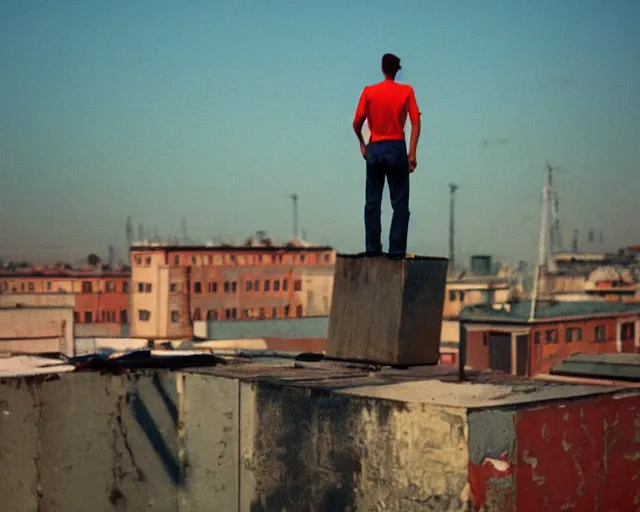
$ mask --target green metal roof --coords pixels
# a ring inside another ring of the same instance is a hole
[[[536,306],[535,319],[540,321],[571,317],[590,317],[610,314],[615,315],[627,313],[640,314],[640,303],[618,303],[594,301],[559,302],[539,301]],[[474,322],[528,323],[531,310],[531,301],[511,304],[509,309],[495,309],[491,306],[473,306],[464,308],[460,316],[460,320]]]

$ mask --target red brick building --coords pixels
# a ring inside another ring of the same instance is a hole
[[[335,252],[331,247],[312,247],[290,244],[285,246],[169,246],[153,245],[133,247],[131,251],[132,281],[132,336],[153,339],[171,339],[191,337],[193,333],[193,322],[224,320],[287,318],[328,315],[332,290]]]
[[[113,324],[113,335],[119,334],[118,325],[129,323],[129,285],[130,273],[125,271],[105,271],[92,269],[82,270],[74,270],[62,268],[31,268],[0,271],[0,294],[15,294],[42,295],[44,301],[44,296],[63,293],[75,295],[74,319],[76,324]]]
[[[530,320],[531,302],[522,302],[498,310],[487,307],[474,307],[465,309],[461,316],[461,328],[466,336],[466,365],[478,369],[492,369],[518,375],[531,376],[548,373],[553,366],[572,354],[579,353],[597,354],[601,353],[640,352],[640,305],[603,302],[538,302],[534,319]]]

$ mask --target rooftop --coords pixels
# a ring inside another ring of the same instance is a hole
[[[640,314],[640,303],[619,303],[596,301],[561,302],[539,301],[536,306],[535,321],[545,321],[557,319],[576,318],[584,318],[621,315],[629,313],[634,314]],[[490,306],[471,306],[464,309],[459,317],[462,321],[477,322],[524,323],[529,323],[531,308],[531,301],[526,302],[514,303],[503,309],[495,309]]]
[[[268,252],[307,252],[330,251],[335,250],[330,246],[303,246],[291,244],[285,245],[260,246],[240,245],[218,245],[214,246],[202,245],[181,245],[159,244],[152,244],[148,245],[135,245],[131,247],[131,251],[140,252],[154,252],[158,251],[171,252],[222,252],[226,253],[231,252],[257,252],[261,253]]]

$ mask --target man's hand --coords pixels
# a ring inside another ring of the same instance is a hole
[[[367,160],[366,159],[367,155],[367,150],[366,146],[364,142],[360,142],[360,149],[363,159]]]
[[[417,167],[417,160],[415,155],[411,155],[410,153],[409,158],[409,172],[412,173],[414,172]]]

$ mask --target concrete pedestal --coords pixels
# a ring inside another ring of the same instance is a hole
[[[336,265],[327,349],[328,357],[398,365],[437,364],[439,356],[441,327],[448,260],[443,258],[414,257],[410,259],[392,259],[385,257],[374,257],[338,255]]]

